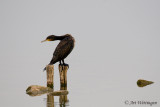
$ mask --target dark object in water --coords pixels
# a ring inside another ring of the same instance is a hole
[[[145,80],[139,79],[137,82],[138,87],[143,87],[154,83],[155,82]]]

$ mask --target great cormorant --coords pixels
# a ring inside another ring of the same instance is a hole
[[[73,50],[75,41],[73,37],[69,34],[64,34],[66,35],[59,36],[51,35],[46,38],[47,39],[41,42],[50,41],[60,40],[60,42],[57,46],[53,54],[53,56],[49,64],[51,65],[54,64],[59,61],[60,65],[68,66],[69,68],[69,65],[64,62],[64,60],[71,52]],[[46,68],[43,69],[46,70]],[[62,60],[62,63],[61,62]]]

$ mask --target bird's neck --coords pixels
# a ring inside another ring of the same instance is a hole
[[[55,36],[54,40],[62,40],[67,36]]]

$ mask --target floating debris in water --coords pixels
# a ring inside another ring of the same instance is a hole
[[[138,87],[143,87],[154,83],[155,82],[145,80],[139,79],[137,82]]]
[[[30,95],[31,96],[39,96],[46,93],[50,92],[54,92],[52,91],[54,90],[48,87],[40,86],[36,85],[33,85],[29,86],[26,90],[26,94]]]
[[[27,94],[31,96],[39,96],[43,94],[48,94],[49,95],[56,96],[67,95],[69,92],[67,90],[63,90],[53,91],[54,90],[48,87],[40,86],[36,85],[32,85],[30,86],[26,89],[26,94]]]

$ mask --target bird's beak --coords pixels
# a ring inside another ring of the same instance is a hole
[[[47,39],[42,41],[40,42],[42,43],[46,41],[49,41]]]

